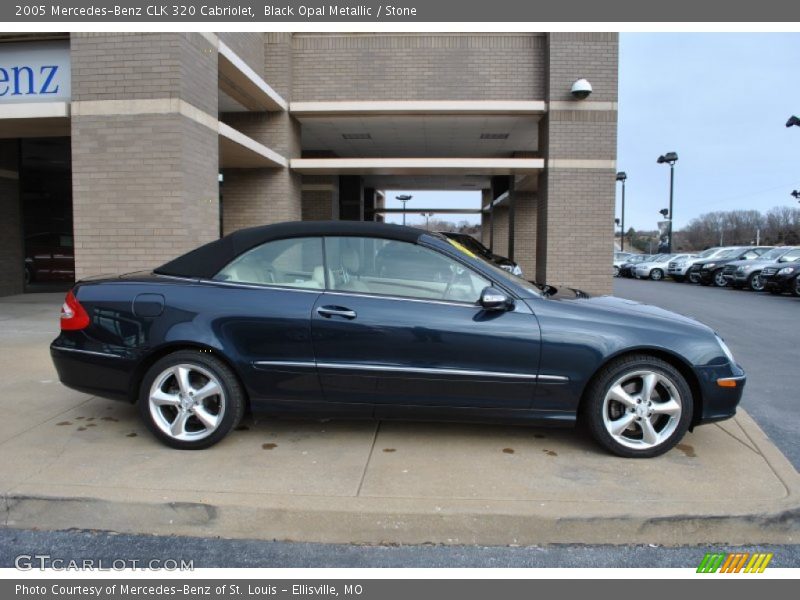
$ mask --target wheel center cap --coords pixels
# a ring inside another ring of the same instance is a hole
[[[180,403],[181,407],[185,410],[189,410],[194,404],[194,400],[191,398],[181,393],[180,398]]]
[[[648,413],[648,409],[646,405],[642,404],[638,405],[637,405],[635,410],[636,412],[637,417],[642,418],[647,417]]]

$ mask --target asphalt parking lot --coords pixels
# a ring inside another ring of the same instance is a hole
[[[614,282],[614,295],[659,306],[694,318],[714,328],[724,338],[747,373],[748,379],[742,405],[793,464],[800,471],[800,350],[800,298],[716,287],[679,283],[669,280],[657,281],[616,278]]]
[[[132,406],[71,391],[59,384],[49,358],[48,345],[55,335],[61,294],[40,294],[0,299],[0,376],[6,388],[0,406],[5,417],[0,423],[0,494],[4,502],[3,523],[14,528],[111,530],[126,533],[372,544],[525,545],[544,544],[793,544],[797,538],[796,508],[800,505],[800,475],[745,412],[726,422],[698,428],[666,455],[650,460],[621,459],[604,453],[579,430],[543,430],[524,427],[360,421],[248,420],[242,429],[211,450],[184,453],[166,448],[149,436]],[[647,282],[622,282],[632,290],[651,290]]]

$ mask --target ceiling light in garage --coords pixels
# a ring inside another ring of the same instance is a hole
[[[368,140],[372,139],[370,133],[343,133],[341,138],[348,140]]]
[[[503,140],[509,138],[509,133],[480,133],[480,139],[485,140]]]

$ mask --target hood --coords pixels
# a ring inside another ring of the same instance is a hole
[[[672,323],[679,323],[713,332],[709,327],[693,318],[663,309],[659,307],[613,296],[601,296],[581,298],[567,298],[557,295],[548,297],[555,300],[579,303],[584,306],[604,313],[622,316],[632,316],[653,318]]]

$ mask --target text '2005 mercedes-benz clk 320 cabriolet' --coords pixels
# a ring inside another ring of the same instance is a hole
[[[704,324],[658,308],[608,296],[596,297],[532,284],[476,256],[455,241],[419,229],[386,224],[336,221],[284,223],[240,230],[177,258],[152,271],[81,281],[68,293],[61,312],[61,332],[50,348],[61,382],[80,391],[136,403],[149,429],[166,444],[179,449],[202,449],[217,443],[236,427],[245,412],[323,417],[507,422],[562,426],[583,423],[598,443],[618,456],[650,458],[670,450],[692,426],[733,417],[746,379],[723,340]]]

